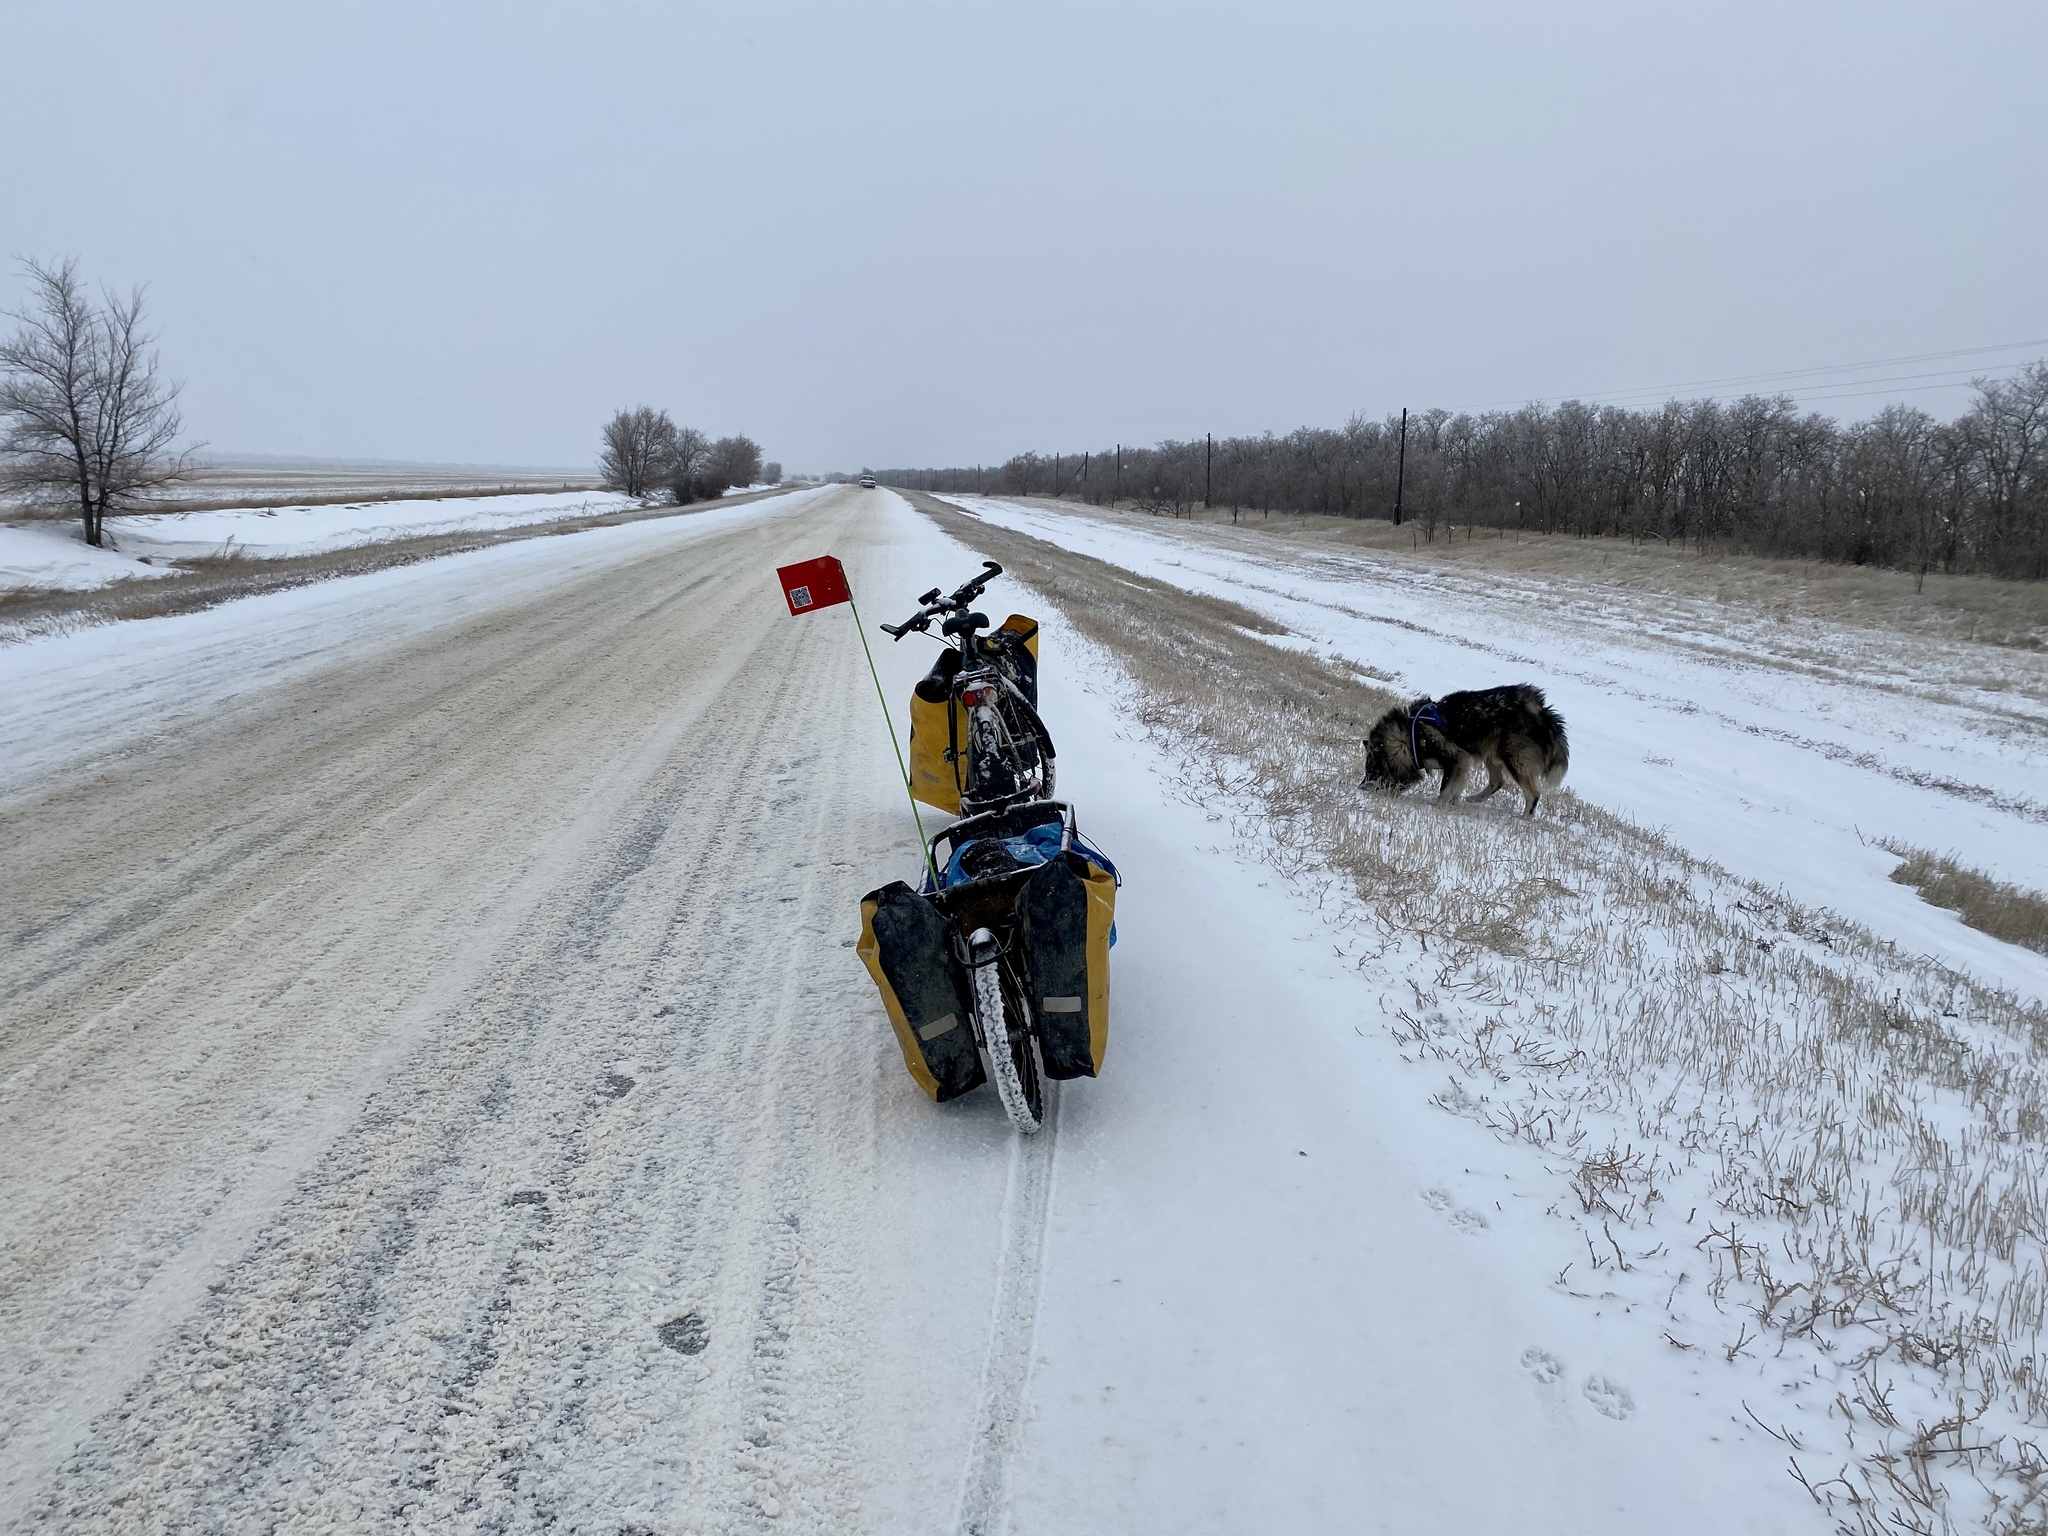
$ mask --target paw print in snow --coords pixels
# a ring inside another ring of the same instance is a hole
[[[1635,1407],[1632,1395],[1626,1387],[1606,1375],[1590,1375],[1581,1390],[1597,1412],[1616,1420],[1623,1420],[1633,1412]]]
[[[1533,1346],[1524,1350],[1520,1357],[1520,1364],[1539,1385],[1551,1385],[1558,1381],[1565,1373],[1565,1364],[1559,1357],[1546,1350]]]
[[[1490,1224],[1481,1212],[1459,1207],[1451,1193],[1441,1188],[1423,1190],[1421,1197],[1430,1208],[1443,1215],[1457,1229],[1468,1234],[1474,1234],[1487,1230]]]

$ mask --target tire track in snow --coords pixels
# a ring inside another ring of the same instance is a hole
[[[968,1459],[961,1487],[956,1522],[957,1536],[992,1536],[1006,1528],[1009,1466],[1020,1447],[1024,1424],[1024,1401],[1031,1371],[1049,1215],[1054,1188],[1059,1121],[1059,1085],[1049,1083],[1046,1123],[1036,1136],[1012,1135],[1003,1215],[1002,1244],[990,1332]]]

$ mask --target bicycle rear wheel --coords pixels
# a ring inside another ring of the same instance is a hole
[[[976,1021],[988,1062],[988,1071],[1011,1123],[1022,1134],[1033,1134],[1042,1127],[1045,1108],[1045,1081],[1038,1041],[1030,1025],[1029,1007],[1018,990],[1005,984],[1000,959],[992,939],[976,946],[971,978]]]

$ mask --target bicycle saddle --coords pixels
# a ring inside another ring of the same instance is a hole
[[[984,614],[970,612],[956,615],[946,620],[942,626],[942,633],[948,636],[963,633],[970,633],[975,630],[988,627],[990,621]]]

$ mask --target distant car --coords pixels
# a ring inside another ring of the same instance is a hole
[[[862,488],[876,488],[876,479],[871,475],[864,475],[860,478],[859,483]]]

